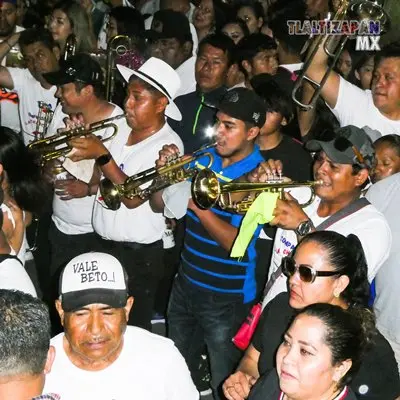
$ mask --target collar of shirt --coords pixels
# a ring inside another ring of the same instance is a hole
[[[222,167],[223,159],[221,156],[217,154],[215,148],[210,149],[206,151],[213,157],[212,163],[209,168],[215,172],[221,180],[230,181],[238,178],[244,174],[254,169],[258,164],[264,160],[257,145],[255,145],[252,153],[243,159],[232,164],[224,168]],[[206,156],[199,158],[195,165],[200,169],[208,167],[208,165],[210,160],[209,156],[205,155]]]
[[[52,393],[50,394],[44,394],[37,397],[32,398],[32,400],[59,400],[61,399],[60,395]]]

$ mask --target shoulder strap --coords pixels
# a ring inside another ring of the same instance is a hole
[[[316,228],[317,231],[325,230],[332,225],[342,219],[356,212],[361,209],[370,204],[370,203],[364,196],[354,201],[330,216],[320,224]]]
[[[8,259],[16,259],[23,267],[23,263],[21,261],[17,256],[8,254],[0,254],[0,263],[5,260]]]
[[[352,202],[342,209],[333,214],[320,224],[316,228],[317,231],[327,230],[326,229],[338,221],[350,215],[366,206],[370,204],[370,203],[366,198],[362,197]],[[275,282],[277,278],[281,275],[282,271],[281,264],[277,269],[271,276],[267,283],[263,292],[263,299],[271,288]]]

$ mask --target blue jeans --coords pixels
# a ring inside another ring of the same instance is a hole
[[[173,284],[167,316],[169,337],[173,340],[188,364],[189,369],[193,373],[198,366],[199,361],[198,354],[205,342],[209,356],[211,371],[211,385],[215,399],[223,398],[220,394],[221,385],[237,366],[242,356],[242,351],[233,346],[232,339],[245,319],[253,303],[244,305],[241,298],[214,292],[194,285],[179,272]]]

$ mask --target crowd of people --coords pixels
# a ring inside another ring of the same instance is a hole
[[[400,310],[397,297],[400,288],[398,208],[400,197],[400,42],[389,43],[376,52],[356,51],[353,40],[348,40],[335,64],[322,43],[314,50],[315,38],[290,33],[288,21],[321,21],[338,6],[335,1],[275,0],[80,0],[4,0],[0,2],[0,294],[0,400],[148,399],[153,400],[246,400],[400,400]],[[246,346],[236,346],[235,335],[249,327]],[[320,96],[312,107],[307,107],[321,81]],[[364,7],[379,7],[375,1]]]

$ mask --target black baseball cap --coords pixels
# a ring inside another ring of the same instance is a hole
[[[175,38],[182,42],[193,41],[188,18],[182,13],[169,9],[157,11],[154,15],[152,25],[152,29],[146,31],[145,37],[153,41],[164,39]]]
[[[310,140],[305,146],[310,152],[324,151],[331,161],[335,163],[343,164],[358,165],[363,168],[371,169],[375,163],[375,151],[373,146],[373,142],[365,130],[352,125],[348,125],[337,129],[332,132],[328,131],[328,135],[323,136],[319,139]]]
[[[43,76],[47,82],[53,85],[60,86],[69,83],[76,82],[80,82],[94,85],[103,83],[103,73],[99,63],[87,54],[79,53],[62,62],[58,71],[43,74]]]
[[[222,99],[218,107],[219,111],[225,113],[233,118],[252,123],[260,128],[265,124],[266,116],[266,107],[264,101],[252,90],[245,88],[235,88],[237,89],[232,89],[227,92]]]

